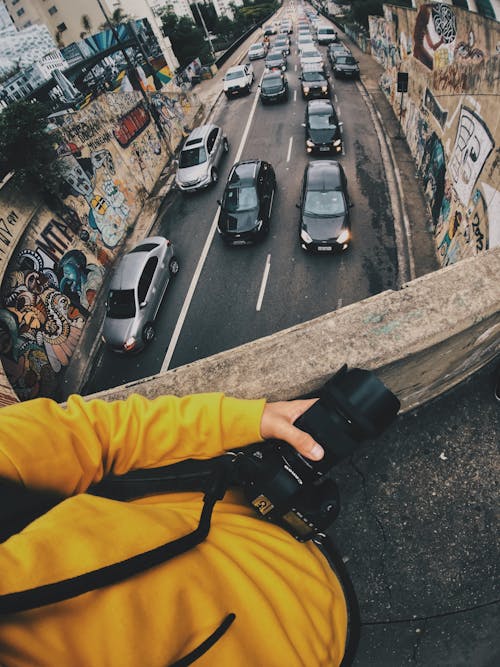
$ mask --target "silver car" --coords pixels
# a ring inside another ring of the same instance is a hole
[[[218,166],[223,156],[229,149],[229,143],[221,128],[212,124],[207,124],[195,128],[187,138],[182,148],[177,166],[176,183],[180,190],[186,192],[199,190],[217,182],[218,178]]]
[[[101,339],[115,351],[123,353],[139,351],[155,337],[154,322],[168,284],[171,278],[179,272],[179,264],[170,241],[162,237],[155,236],[144,239],[122,257],[112,276],[106,305],[107,309]]]

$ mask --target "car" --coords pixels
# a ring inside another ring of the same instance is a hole
[[[237,162],[231,169],[222,200],[217,202],[221,208],[218,223],[218,230],[224,242],[230,245],[246,245],[255,243],[263,239],[269,231],[272,208],[276,187],[276,176],[273,168],[268,162],[256,159]]]
[[[299,225],[299,241],[303,250],[321,253],[330,253],[347,250],[351,241],[351,227],[349,210],[352,205],[348,194],[347,181],[343,168],[337,160],[314,160],[309,162],[305,169],[300,202],[297,206],[300,210]]]
[[[337,55],[351,55],[351,52],[345,44],[341,42],[337,42],[329,45],[327,49],[327,54],[329,60],[333,67]]]
[[[315,48],[305,48],[305,47],[301,50],[299,58],[300,64],[302,69],[307,65],[313,65],[320,68],[324,68],[324,61],[322,56],[320,52]]]
[[[266,36],[271,36],[276,34],[277,33],[277,29],[275,24],[269,24],[263,27],[263,35]]]
[[[230,98],[243,93],[250,93],[252,84],[254,80],[254,73],[252,64],[250,62],[231,67],[227,70],[223,78],[223,90],[227,97]]]
[[[341,131],[342,125],[339,121],[332,103],[328,100],[312,100],[307,103],[305,117],[305,141],[307,153],[341,153],[343,148],[343,144]]]
[[[267,48],[263,43],[259,42],[254,44],[250,47],[248,51],[247,56],[249,60],[254,60],[258,59],[265,58],[267,52]]]
[[[328,98],[330,93],[330,86],[326,75],[324,69],[316,65],[305,65],[300,76],[302,93],[303,99],[320,98]]]
[[[333,27],[325,25],[319,25],[316,32],[316,37],[319,45],[327,45],[331,43],[336,42],[338,37],[337,33]]]
[[[290,41],[286,35],[277,37],[274,41],[273,45],[273,49],[280,49],[287,56],[290,52]]]
[[[271,102],[284,101],[288,100],[289,94],[288,82],[285,74],[278,70],[272,70],[265,73],[260,84],[260,99],[263,105]]]
[[[265,62],[265,67],[267,70],[278,69],[284,72],[287,68],[287,62],[286,58],[281,51],[275,51],[277,52],[270,51],[266,57]]]
[[[346,54],[337,54],[334,62],[332,65],[333,74],[335,78],[341,77],[359,79],[360,75],[360,71],[358,62],[352,55]]]
[[[197,191],[216,183],[218,179],[218,167],[222,158],[229,150],[229,143],[221,128],[213,124],[204,124],[194,129],[187,138],[184,143],[179,156],[175,180],[177,187],[184,193]]]
[[[310,34],[299,34],[297,41],[297,46],[299,54],[300,52],[303,48],[307,46],[307,48],[315,48],[314,42]]]
[[[169,282],[179,272],[179,263],[170,240],[159,236],[153,236],[144,239],[137,244],[119,260],[118,264],[112,275],[106,302],[106,312],[101,339],[114,351],[121,353],[140,352],[155,336],[154,322]]]

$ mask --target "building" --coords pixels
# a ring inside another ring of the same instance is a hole
[[[176,14],[179,18],[185,16],[194,21],[193,13],[191,9],[189,0],[150,0],[150,4],[153,11],[158,17],[163,11],[168,11]]]
[[[99,32],[101,27],[106,21],[98,0],[80,0],[74,3],[67,0],[0,0],[6,8],[13,22],[18,29],[24,28],[37,24],[46,25],[49,31],[59,47],[63,47],[80,40],[86,36]],[[107,15],[111,17],[116,10],[120,9],[124,15],[128,15],[132,18],[147,18],[162,50],[168,65],[173,71],[179,66],[172,49],[169,40],[163,36],[159,26],[158,18],[154,15],[148,0],[100,0],[103,8]]]
[[[35,62],[40,61],[44,56],[57,49],[56,44],[48,28],[44,25],[32,25],[24,29],[17,30],[13,27],[7,28],[0,33],[0,58],[9,60],[14,62],[20,67],[28,66]]]

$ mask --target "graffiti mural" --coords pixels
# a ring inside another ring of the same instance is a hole
[[[25,249],[18,253],[3,280],[0,310],[0,357],[9,381],[21,400],[25,400],[38,396],[53,396],[56,388],[57,375],[67,366],[77,346],[86,320],[90,314],[89,309],[102,282],[104,272],[102,267],[88,261],[83,252],[73,249],[61,256],[58,262],[54,262],[42,249]]]
[[[416,10],[393,6],[384,8],[384,18],[370,17],[370,34],[373,51],[385,68],[379,84],[399,117],[399,101],[396,94],[397,58],[404,60],[411,84],[403,106],[401,124],[417,166],[431,214],[436,253],[443,266],[450,264],[500,244],[500,214],[498,210],[499,166],[497,103],[499,91],[500,50],[496,47],[500,42],[500,30],[497,22],[448,4],[417,1]]]

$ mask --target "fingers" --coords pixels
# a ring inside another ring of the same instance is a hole
[[[284,440],[297,450],[300,454],[312,460],[320,460],[324,454],[324,450],[309,434],[295,426],[293,424],[301,415],[315,403],[318,399],[314,398],[312,399],[306,399],[269,403],[265,406],[261,422],[261,434],[264,439],[273,438]]]

